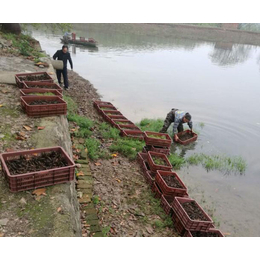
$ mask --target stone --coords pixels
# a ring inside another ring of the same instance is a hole
[[[92,226],[91,224],[90,228],[90,232],[101,232],[101,229],[99,225]]]
[[[95,226],[99,225],[99,220],[97,219],[93,220],[87,220],[87,224]]]
[[[43,65],[39,65],[39,68],[44,68],[46,66]]]
[[[90,190],[91,193],[92,191],[92,187],[93,185],[87,182],[82,181],[84,180],[79,180],[77,185],[77,189],[86,189]]]
[[[83,194],[82,198],[81,198],[78,200],[80,204],[88,203],[91,202],[91,197],[87,194]]]
[[[104,237],[103,233],[101,232],[97,232],[93,233],[92,237]]]
[[[25,199],[24,198],[20,198],[22,199],[19,201],[22,205],[26,205],[27,203]]]
[[[88,161],[87,160],[83,160],[80,159],[76,160],[76,163],[83,164],[88,164]]]
[[[84,210],[87,215],[89,215],[96,214],[97,212],[95,208],[87,208],[85,209]]]
[[[0,134],[0,139],[4,138],[5,136],[6,135]]]
[[[86,151],[84,149],[82,152],[81,150],[80,157],[82,159],[87,159],[87,155],[88,156]]]
[[[9,223],[9,219],[5,218],[6,219],[0,219],[0,226],[4,226],[7,225],[8,221]]]
[[[94,214],[87,215],[85,219],[88,221],[91,220],[98,220],[98,217],[96,213]]]

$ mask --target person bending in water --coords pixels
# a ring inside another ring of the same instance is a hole
[[[184,130],[183,128],[183,124],[186,123],[187,123],[192,132],[192,130],[193,124],[191,120],[191,115],[187,112],[173,108],[167,115],[162,128],[159,132],[162,133],[166,133],[171,123],[175,123],[173,125],[173,137],[176,142],[177,137],[176,133],[178,129],[178,132],[182,132]]]

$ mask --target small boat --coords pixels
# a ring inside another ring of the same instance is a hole
[[[97,47],[98,43],[97,41],[96,41],[92,38],[85,39],[85,37],[81,37],[78,39],[76,39],[76,34],[74,33],[72,33],[72,38],[67,36],[63,36],[63,38],[61,38],[61,42],[65,44],[74,44],[86,46],[91,47]]]

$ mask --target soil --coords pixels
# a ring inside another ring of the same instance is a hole
[[[167,175],[169,176],[162,176],[162,177],[166,183],[169,187],[178,188],[183,188],[183,186],[181,185],[176,177],[172,175]]]
[[[21,155],[19,159],[12,160],[8,161],[6,161],[6,164],[8,168],[11,175],[26,174],[24,173],[34,172],[38,171],[51,169],[55,168],[64,167],[68,165],[66,160],[62,155],[62,154],[58,152],[53,151],[49,153],[44,153],[39,156],[36,156],[29,159],[22,155]]]
[[[107,107],[102,107],[99,109],[104,110],[112,110],[116,111],[118,109]]]
[[[209,232],[195,231],[191,231],[192,236],[195,237],[219,237],[219,234],[215,232]]]
[[[205,221],[210,221],[206,217],[201,210],[194,201],[190,201],[192,202],[186,202],[181,204],[183,208],[184,208],[188,215],[192,220]]]
[[[157,165],[160,165],[167,166],[167,164],[164,159],[161,158],[156,156],[152,156],[152,158],[153,162]]]
[[[48,75],[47,74],[43,74],[41,75],[33,75],[23,76],[19,76],[18,78],[23,81],[35,81],[48,80],[50,79]]]
[[[179,138],[181,141],[185,141],[191,139],[193,136],[194,135],[190,133],[186,133],[183,135],[179,136]]]
[[[53,85],[54,86],[46,85],[30,85],[27,87],[32,88],[38,88],[53,89],[57,89],[57,86]]]
[[[28,104],[31,105],[45,105],[52,104],[56,104],[60,103],[59,100],[36,100]]]
[[[148,135],[148,137],[153,138],[166,140],[166,136],[162,135],[163,136],[159,135]]]
[[[29,95],[44,96],[55,96],[55,94],[50,92],[41,93],[35,92],[27,94]]]

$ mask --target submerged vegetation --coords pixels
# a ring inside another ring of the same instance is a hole
[[[231,157],[220,155],[210,155],[200,154],[196,154],[187,158],[186,161],[191,165],[196,165],[201,164],[207,171],[214,170],[219,170],[227,173],[232,172],[237,172],[241,174],[245,173],[246,166],[246,162],[240,157]]]
[[[173,166],[174,169],[179,169],[182,167],[192,165],[202,165],[207,171],[214,170],[218,170],[227,174],[232,172],[242,174],[246,171],[246,164],[245,160],[241,157],[233,157],[222,155],[207,155],[202,153],[198,154],[195,154],[185,158],[179,155],[175,152],[176,153],[172,153],[167,157]],[[144,131],[150,131],[159,132],[162,126],[164,121],[161,119],[149,119],[145,118],[137,125]],[[202,129],[205,125],[202,121],[196,125]],[[172,130],[170,125],[168,132],[172,137]],[[197,133],[199,131],[193,130]]]

